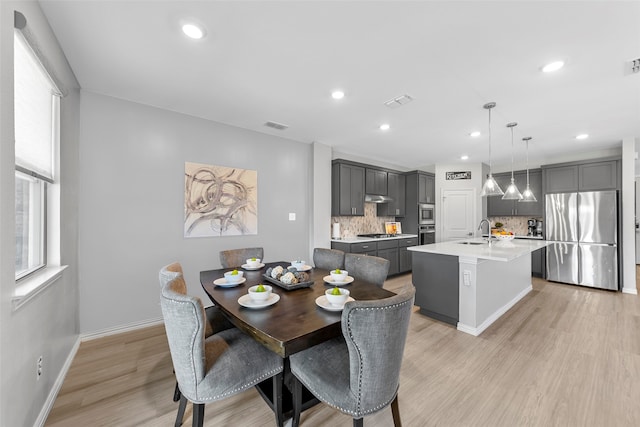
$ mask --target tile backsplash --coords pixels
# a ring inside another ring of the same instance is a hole
[[[499,217],[490,217],[488,218],[491,222],[492,227],[494,227],[496,222],[499,222],[503,224],[503,229],[507,231],[512,231],[516,235],[527,235],[528,231],[528,226],[527,221],[532,217],[516,216],[506,216],[502,217],[498,216]],[[533,218],[536,219],[542,219],[540,218]]]
[[[340,216],[332,217],[332,222],[336,222],[340,223],[341,238],[351,238],[357,236],[358,234],[381,233],[385,233],[385,222],[395,221],[395,217],[377,216],[377,205],[374,203],[365,203],[364,212],[364,216]]]

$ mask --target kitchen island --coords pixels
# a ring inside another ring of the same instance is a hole
[[[531,279],[531,253],[546,246],[548,242],[541,240],[521,240],[499,241],[493,239],[490,245],[486,239],[472,239],[461,241],[454,241],[417,246],[408,248],[412,253],[413,283],[416,288],[415,304],[419,306],[421,314],[455,325],[458,330],[477,336],[532,290]]]

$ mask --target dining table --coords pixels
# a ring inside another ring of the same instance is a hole
[[[284,369],[282,395],[274,396],[275,390],[269,380],[265,381],[256,387],[261,395],[275,411],[274,401],[280,398],[282,402],[283,419],[290,418],[293,412],[292,401],[292,381],[289,365],[289,356],[323,342],[342,335],[341,324],[341,309],[322,304],[325,291],[336,286],[349,290],[351,299],[360,300],[369,300],[386,298],[396,294],[377,285],[357,278],[349,277],[349,281],[337,285],[331,281],[330,271],[308,266],[303,267],[309,278],[296,289],[288,289],[287,285],[280,286],[265,276],[268,269],[280,266],[286,270],[292,264],[285,261],[267,263],[254,270],[246,270],[239,266],[235,268],[243,271],[243,278],[239,284],[232,286],[223,282],[224,273],[235,269],[228,268],[200,271],[201,285],[211,300],[221,311],[231,323],[263,345],[283,358]],[[239,303],[245,300],[250,287],[259,284],[270,285],[277,301],[259,308],[248,307]],[[303,390],[303,411],[314,405],[319,401],[307,390]]]

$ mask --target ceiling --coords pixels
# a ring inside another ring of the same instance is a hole
[[[514,132],[516,164],[524,164],[525,148],[522,138],[530,135],[530,164],[539,165],[579,153],[614,150],[625,137],[640,137],[640,74],[625,74],[625,62],[640,57],[640,1],[447,1],[295,1],[66,1],[40,0],[43,9],[82,89],[307,143],[317,142],[331,146],[337,152],[407,169],[420,168],[438,163],[462,163],[460,155],[469,155],[467,162],[489,162],[488,115],[483,105],[490,101],[498,103],[492,112],[492,162],[495,168],[509,169],[511,162],[511,138],[506,123],[517,122]],[[205,26],[207,37],[196,41],[184,37],[179,26],[189,19]],[[384,102],[407,93],[414,101],[392,110]],[[541,73],[541,66],[561,58],[567,65],[556,73]],[[290,126],[285,130],[275,130],[264,125],[268,120]],[[340,88],[347,94],[340,102],[331,98],[331,91]],[[591,136],[578,142],[574,137],[585,132]],[[478,138],[468,137],[475,129],[484,133]],[[380,131],[380,123],[390,123],[390,130]]]

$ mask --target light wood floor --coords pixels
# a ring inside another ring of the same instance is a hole
[[[402,369],[399,396],[401,416],[406,426],[639,426],[640,420],[640,296],[557,284],[534,278],[534,290],[479,337],[474,337],[416,313],[412,317]],[[172,426],[178,405],[171,400],[175,382],[163,327],[159,326],[82,343],[45,426]],[[254,389],[226,400],[206,405],[205,426],[273,426],[275,418]],[[351,426],[351,419],[324,405],[319,405],[302,414],[303,426]],[[392,426],[390,410],[386,409],[364,419],[367,426]],[[401,288],[410,281],[410,274],[389,280],[384,286],[392,290]],[[191,424],[189,407],[184,425]]]

